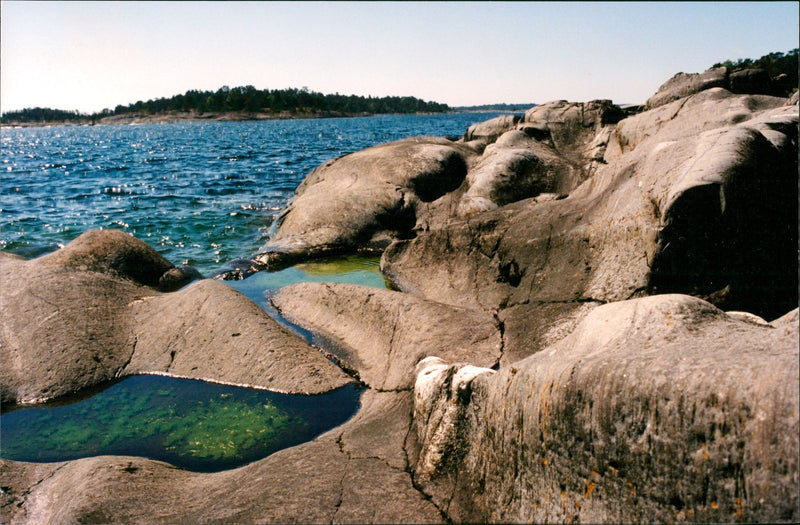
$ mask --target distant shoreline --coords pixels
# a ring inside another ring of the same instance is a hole
[[[61,126],[127,125],[214,121],[219,122],[224,122],[276,120],[318,119],[331,118],[352,118],[379,115],[374,113],[348,113],[332,111],[308,112],[295,112],[285,111],[273,113],[219,112],[206,112],[202,113],[192,111],[188,112],[172,112],[151,114],[147,113],[135,113],[107,116],[95,120],[89,119],[80,119],[64,121],[42,121],[28,122],[14,121],[0,124],[4,128],[50,127]],[[432,113],[412,113],[416,114],[434,114]],[[460,111],[450,111],[445,113],[452,113]]]
[[[14,121],[5,123],[1,126],[14,128],[27,127],[82,126],[107,125],[158,124],[167,123],[202,121],[244,121],[328,118],[344,118],[364,116],[369,116],[369,113],[356,113],[352,114],[336,112],[292,112],[286,111],[274,113],[218,112],[203,112],[191,111],[187,112],[145,113],[131,113],[119,115],[112,115],[96,119],[81,119],[58,121],[38,121],[30,122]]]
[[[274,120],[320,119],[331,118],[354,118],[380,115],[380,113],[350,113],[331,111],[307,112],[296,112],[284,111],[272,113],[222,112],[204,112],[188,111],[190,112],[142,113],[133,113],[118,115],[112,115],[93,120],[89,118],[59,121],[37,121],[31,122],[13,121],[0,124],[2,128],[54,127],[59,126],[129,125],[150,124],[161,124],[183,122],[228,122]],[[453,109],[440,114],[453,113],[519,113],[523,111],[493,109]],[[439,114],[441,113],[388,113],[391,114]]]

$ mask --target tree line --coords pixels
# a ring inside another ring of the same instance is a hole
[[[183,94],[116,106],[114,110],[106,109],[100,112],[91,114],[38,107],[3,113],[0,122],[51,122],[96,121],[104,117],[137,113],[156,114],[172,112],[184,112],[211,113],[234,112],[252,114],[263,113],[272,114],[283,113],[347,115],[396,113],[439,113],[451,110],[446,104],[425,101],[411,96],[364,97],[355,95],[325,94],[309,90],[305,87],[273,90],[259,90],[250,85],[231,88],[224,86],[216,91],[190,90]]]
[[[786,75],[784,83],[788,86],[798,87],[798,47],[785,53],[779,52],[773,52],[756,59],[745,58],[745,59],[740,58],[736,60],[727,60],[717,63],[712,66],[714,68],[725,66],[732,71],[747,69],[762,69],[766,70],[770,77],[774,79],[780,75]]]
[[[470,106],[460,106],[452,108],[456,111],[505,111],[524,112],[538,104],[533,103],[521,104],[497,103],[495,104],[489,104]]]
[[[4,123],[17,122],[82,122],[91,116],[76,111],[70,111],[47,108],[36,107],[34,108],[27,108],[22,110],[9,112],[4,112],[0,118],[0,122]]]

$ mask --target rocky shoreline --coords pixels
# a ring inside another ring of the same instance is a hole
[[[98,457],[53,464],[1,461],[3,523],[84,522],[370,522],[796,522],[800,517],[800,368],[797,257],[798,235],[798,101],[752,91],[738,94],[712,81],[721,71],[670,78],[642,108],[623,108],[602,100],[580,103],[556,101],[471,126],[462,138],[417,137],[374,147],[326,162],[308,175],[287,207],[266,250],[219,277],[234,279],[316,258],[368,250],[382,251],[381,271],[395,286],[391,291],[344,284],[298,284],[282,288],[272,302],[285,318],[317,334],[338,365],[280,326],[244,296],[221,283],[168,263],[146,244],[116,231],[87,232],[58,252],[32,260],[0,255],[0,386],[3,404],[24,404],[57,397],[133,373],[165,373],[292,392],[319,393],[357,380],[367,388],[355,418],[314,440],[237,469],[213,474],[192,473],[142,458]]]

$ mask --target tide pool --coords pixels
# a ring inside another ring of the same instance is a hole
[[[337,258],[328,258],[300,264],[276,272],[258,272],[242,280],[236,280],[224,281],[233,288],[239,291],[263,307],[266,297],[276,290],[284,286],[304,282],[332,282],[356,284],[381,288],[388,288],[388,284],[380,272],[380,258],[354,255]]]
[[[192,471],[211,472],[234,468],[265,457],[281,449],[303,443],[348,420],[357,411],[360,388],[347,386],[330,393],[312,396],[282,394],[186,379],[144,375],[130,377],[106,387],[85,392],[80,397],[11,411],[0,416],[0,456],[7,459],[36,462],[55,462],[107,454],[137,456],[164,461]],[[304,263],[276,272],[259,272],[244,280],[224,282],[247,296],[277,320],[311,343],[317,342],[312,334],[286,321],[270,304],[269,297],[283,286],[303,282],[339,282],[386,288],[386,283],[379,270],[379,257],[351,256]]]
[[[126,378],[84,399],[60,400],[56,403],[14,410],[0,416],[2,431],[1,456],[6,459],[34,462],[56,462],[101,455],[120,455],[139,456],[168,462],[178,467],[199,472],[213,472],[237,467],[265,457],[279,450],[305,442],[348,420],[358,410],[361,388],[350,385],[322,395],[291,395],[171,377],[142,375]]]

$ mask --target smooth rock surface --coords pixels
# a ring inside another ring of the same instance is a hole
[[[524,119],[525,127],[531,127],[535,129],[546,130],[554,148],[559,154],[579,164],[583,164],[586,160],[585,149],[595,139],[602,128],[615,124],[627,115],[624,111],[609,100],[595,100],[587,102],[570,102],[561,100],[550,102],[536,106],[525,113]]]
[[[464,136],[464,141],[480,140],[488,144],[495,142],[499,137],[508,131],[514,129],[521,118],[517,115],[502,115],[491,119],[471,125],[467,130]]]
[[[358,378],[368,387],[353,419],[312,441],[235,470],[200,475],[139,458],[103,457],[44,465],[2,461],[1,520],[5,523],[80,522],[548,522],[799,521],[799,404],[797,239],[797,99],[734,94],[718,86],[720,71],[699,75],[676,75],[642,108],[619,108],[609,101],[553,102],[529,109],[523,120],[508,116],[471,127],[460,141],[425,137],[385,144],[325,163],[300,185],[264,255],[231,264],[234,276],[334,253],[384,249],[381,267],[401,292],[339,284],[299,284],[282,289],[273,300],[284,315],[309,330],[333,362],[274,323],[256,305],[220,282],[201,280],[170,294],[197,276],[166,261],[146,245],[120,233],[89,233],[55,254],[30,261],[0,253],[0,325],[2,402],[55,397],[120,375],[151,372],[262,386],[290,392],[321,392]]]
[[[725,88],[729,87],[728,80],[729,71],[727,67],[721,67],[717,68],[712,68],[702,73],[678,73],[671,78],[659,87],[656,93],[648,99],[645,105],[645,109],[649,110],[674,101],[714,87]]]
[[[645,109],[652,109],[708,89],[722,88],[737,94],[765,95],[781,97],[790,96],[796,87],[786,82],[785,75],[780,75],[773,79],[765,69],[751,68],[731,71],[726,67],[710,68],[702,73],[678,73],[660,87],[654,95],[645,103]]]
[[[109,230],[87,232],[58,252],[32,260],[0,256],[0,345],[0,385],[3,403],[30,403],[55,398],[129,374],[159,373],[267,388],[285,392],[321,393],[353,380],[314,349],[275,322],[250,300],[222,283],[203,279],[177,292],[165,294],[157,290],[161,269],[169,270],[155,250],[125,233]],[[94,252],[88,245],[101,247]],[[147,265],[156,260],[155,268]]]
[[[356,285],[336,283],[302,283],[282,288],[273,301],[284,316],[296,323],[323,336],[335,351],[337,359],[347,368],[355,371],[360,379],[371,388],[382,390],[410,389],[413,384],[415,366],[422,357],[434,355],[450,360],[463,360],[490,367],[499,361],[502,350],[502,339],[500,330],[492,315],[483,311],[454,307],[402,293]]]
[[[578,168],[559,155],[548,145],[532,138],[521,130],[513,130],[505,133],[494,143],[486,147],[481,158],[474,167],[468,172],[466,182],[467,190],[460,200],[457,215],[464,217],[545,193],[569,192],[582,177]]]
[[[412,239],[396,242],[383,253],[382,269],[398,288],[454,305],[477,305],[490,310],[534,302],[618,301],[649,293],[681,292],[705,297],[725,309],[749,311],[771,320],[797,304],[796,246],[797,242],[797,106],[784,106],[785,99],[762,96],[734,95],[722,89],[711,89],[620,121],[612,132],[602,165],[566,198],[553,200],[527,199],[460,220],[441,221]]]
[[[212,280],[201,280],[180,292],[145,299],[132,305],[129,311],[137,328],[135,349],[121,374],[154,373],[211,380],[290,393],[321,393],[351,382],[350,378],[315,349],[279,325],[252,301],[223,283]]]
[[[569,336],[541,352],[496,372],[432,359],[421,362],[415,388],[414,420],[418,446],[415,479],[452,520],[474,522],[667,522],[687,520],[705,522],[795,522],[800,516],[798,418],[800,412],[797,309],[766,327],[733,318],[700,299],[679,295],[662,295],[605,305],[590,311]]]
[[[301,184],[278,221],[279,227],[263,253],[253,259],[258,265],[273,269],[307,258],[370,246],[385,247],[391,239],[407,237],[416,222],[416,207],[419,202],[430,202],[461,185],[467,173],[467,166],[476,151],[466,145],[435,137],[417,137],[372,147],[328,162],[311,172]]]

